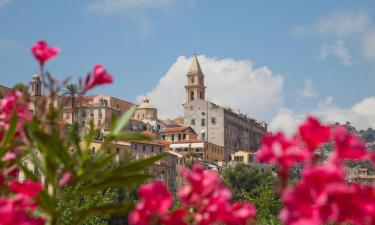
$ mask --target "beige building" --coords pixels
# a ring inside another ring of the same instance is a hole
[[[225,161],[229,161],[229,155],[234,152],[239,150],[256,151],[260,145],[260,140],[263,135],[267,133],[267,124],[263,122],[260,122],[243,114],[234,112],[232,109],[220,106],[214,103],[205,100],[205,95],[204,76],[196,55],[194,56],[191,66],[186,76],[186,87],[185,85],[186,94],[184,106],[184,126],[191,126],[197,134],[199,139],[206,140],[217,145],[225,148]]]
[[[239,163],[249,165],[251,165],[255,163],[255,153],[246,151],[239,151],[232,153],[230,156],[230,160]]]
[[[110,130],[112,122],[115,117],[119,117],[133,106],[135,104],[114,97],[102,94],[97,95],[89,96],[83,96],[81,99],[77,99],[77,104],[75,112],[75,122],[82,128],[88,126],[91,122],[105,134]],[[72,123],[72,115],[73,111],[70,103],[66,103],[63,108],[63,113],[62,118],[64,122],[68,123]]]
[[[197,135],[194,130],[190,127],[174,127],[172,128],[167,128],[160,132],[161,138],[162,140],[170,143],[178,141],[187,140],[193,140],[197,139]]]

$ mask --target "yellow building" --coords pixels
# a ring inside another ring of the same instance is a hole
[[[211,162],[215,162],[224,161],[224,148],[222,147],[206,141],[204,140],[200,140],[194,139],[196,140],[184,140],[172,142],[170,145],[171,150],[184,155],[189,154],[193,156],[198,159],[205,160]]]
[[[248,165],[254,164],[255,160],[255,153],[253,152],[245,151],[242,150],[235,152],[230,155],[230,160],[238,163],[242,163]]]

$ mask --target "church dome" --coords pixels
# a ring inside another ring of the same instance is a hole
[[[32,77],[33,78],[40,78],[40,74],[39,73],[35,73]]]
[[[144,102],[140,105],[139,105],[137,109],[155,109],[155,108],[146,97],[143,101]]]

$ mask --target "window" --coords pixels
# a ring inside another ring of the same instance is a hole
[[[252,163],[253,162],[254,162],[253,156],[249,155],[248,157],[248,161]]]
[[[159,150],[160,154],[162,151],[162,147],[160,147]]]
[[[203,91],[200,91],[200,99],[204,99],[204,95]]]
[[[216,118],[214,117],[211,118],[211,123],[212,125],[216,125]]]
[[[201,139],[204,140],[205,140],[206,137],[205,132],[202,132],[201,135]]]
[[[119,154],[120,152],[120,148],[117,147],[116,150],[116,154]]]
[[[194,92],[192,90],[190,93],[190,100],[194,100]]]
[[[162,140],[165,140],[165,137],[167,136],[163,135],[162,136]]]
[[[204,112],[201,113],[203,116],[207,114]]]
[[[191,83],[194,84],[195,82],[195,80],[193,76],[191,79]]]
[[[201,126],[205,126],[205,119],[201,119]]]
[[[203,78],[201,76],[199,79],[199,83],[202,84],[203,84]]]
[[[191,119],[191,125],[194,126],[195,126],[195,119]]]
[[[172,143],[174,140],[174,134],[171,135]]]
[[[143,151],[147,150],[146,149],[146,146],[144,144],[143,146]]]
[[[154,152],[154,146],[151,147],[151,152]]]
[[[186,140],[186,134],[183,134],[183,140]]]
[[[180,142],[181,138],[181,134],[178,134],[178,139]]]
[[[94,148],[96,147],[92,147],[91,152],[93,154],[95,154],[96,149]]]

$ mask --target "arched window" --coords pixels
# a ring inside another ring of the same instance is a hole
[[[192,90],[190,93],[190,100],[194,100],[194,92]]]
[[[193,76],[191,79],[191,83],[194,84],[195,82],[195,80]]]
[[[200,91],[200,99],[204,99],[204,96],[203,91]]]

